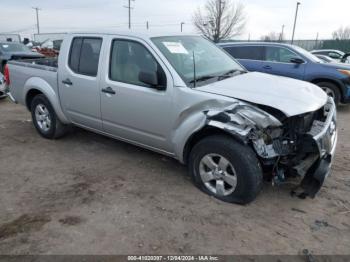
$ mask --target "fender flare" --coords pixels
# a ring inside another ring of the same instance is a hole
[[[37,77],[31,77],[26,81],[24,85],[23,92],[24,102],[28,101],[27,100],[28,93],[32,90],[37,90],[44,94],[47,98],[51,104],[56,114],[60,121],[64,124],[69,124],[70,122],[64,114],[61,107],[59,100],[58,94],[55,91],[50,84],[41,78]]]

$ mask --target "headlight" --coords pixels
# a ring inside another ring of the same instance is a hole
[[[259,128],[263,128],[264,129],[268,127],[277,127],[282,125],[280,121],[278,119],[271,115],[257,108],[249,106],[242,106],[244,107],[237,109],[237,114],[249,121],[253,124],[256,124]]]
[[[338,69],[338,71],[344,75],[349,76],[350,76],[350,70],[348,70]]]

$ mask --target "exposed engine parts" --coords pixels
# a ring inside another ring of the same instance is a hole
[[[289,177],[293,177],[298,176],[303,178],[302,187],[304,189],[303,194],[298,195],[303,197],[307,196],[314,197],[322,185],[324,178],[321,174],[328,174],[330,171],[322,169],[322,162],[327,160],[321,159],[324,155],[320,148],[322,147],[324,152],[328,152],[334,143],[334,139],[322,140],[322,145],[315,138],[329,127],[330,132],[334,132],[335,122],[335,111],[333,101],[329,101],[323,109],[313,112],[288,118],[276,117],[266,112],[255,107],[244,104],[237,103],[223,110],[212,110],[205,112],[207,119],[207,125],[221,129],[231,134],[245,144],[250,144],[260,158],[260,161],[265,168],[271,171],[273,184],[278,184],[282,183]],[[329,122],[332,117],[333,122]]]

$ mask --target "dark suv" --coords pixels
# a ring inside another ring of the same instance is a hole
[[[350,65],[325,63],[309,52],[301,48],[296,46],[278,43],[267,43],[263,42],[251,43],[223,43],[218,45],[220,46],[250,71],[254,71],[289,77],[307,81],[315,84],[321,87],[329,96],[333,97],[336,103],[350,103]]]

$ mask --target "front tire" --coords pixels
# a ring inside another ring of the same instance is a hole
[[[48,99],[42,94],[35,96],[31,104],[31,111],[33,123],[36,129],[41,136],[48,139],[56,139],[62,137],[66,132],[66,126],[62,124],[60,120],[58,119],[56,114]]]
[[[251,148],[245,145],[239,143],[229,136],[220,135],[208,137],[196,144],[191,151],[189,161],[189,170],[195,185],[202,191],[223,201],[238,204],[247,204],[253,201],[261,191],[263,178],[262,170],[259,162],[255,154]]]

